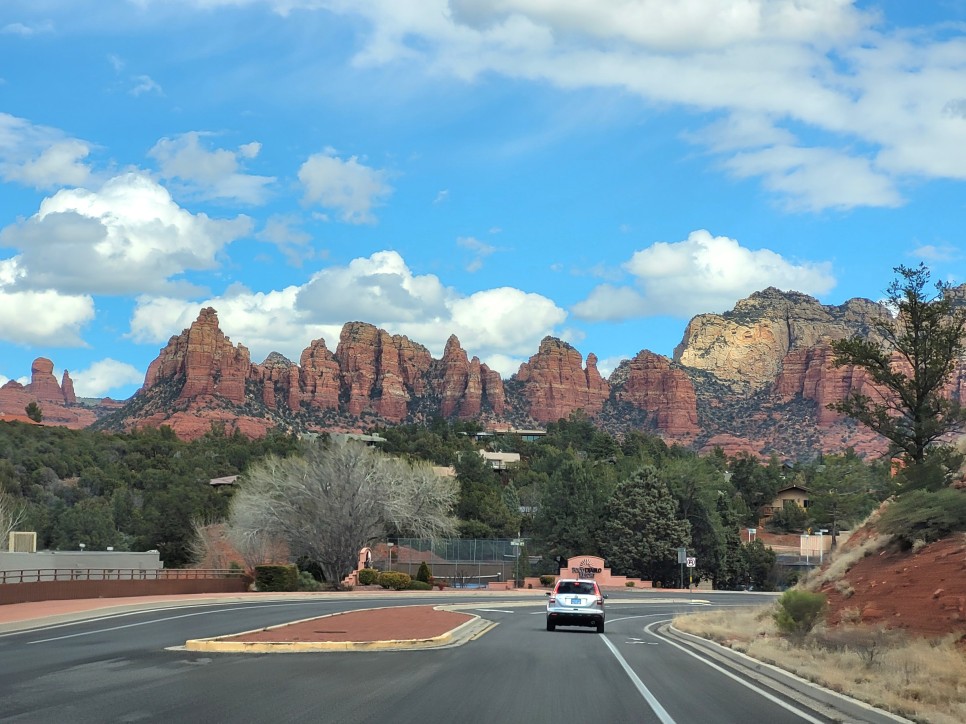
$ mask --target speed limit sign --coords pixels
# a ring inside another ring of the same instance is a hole
[[[687,557],[686,562],[687,567],[692,568],[696,567],[696,558],[694,557]]]

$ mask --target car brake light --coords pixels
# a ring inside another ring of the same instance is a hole
[[[548,600],[549,605],[550,604],[554,604],[555,602],[555,597],[551,596]]]
[[[602,596],[598,595],[596,601],[597,605],[603,605],[604,600]]]

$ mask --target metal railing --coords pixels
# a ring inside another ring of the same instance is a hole
[[[113,581],[134,580],[138,581],[161,580],[224,579],[243,577],[244,571],[236,569],[121,569],[77,568],[75,569],[29,569],[0,571],[0,585],[9,584],[55,581]]]

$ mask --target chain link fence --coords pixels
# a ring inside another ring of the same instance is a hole
[[[523,549],[523,541],[516,539],[460,539],[456,538],[431,540],[425,539],[400,538],[372,547],[372,566],[376,569],[402,571],[415,578],[422,561],[428,565],[434,579],[442,579],[452,586],[470,588],[481,587],[490,581],[505,581],[517,579],[520,573],[519,555]]]

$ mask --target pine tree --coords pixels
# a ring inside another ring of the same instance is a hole
[[[652,466],[644,466],[627,479],[619,483],[606,508],[599,539],[600,548],[615,572],[631,575],[638,575],[650,580],[671,580],[677,567],[677,549],[690,543],[690,523],[677,517],[677,502]]]

